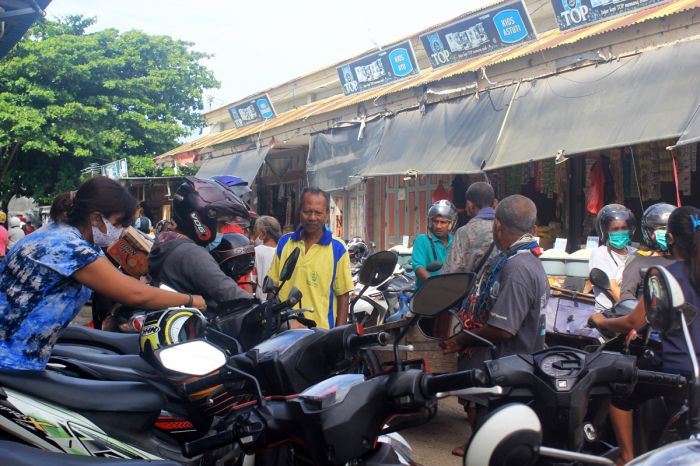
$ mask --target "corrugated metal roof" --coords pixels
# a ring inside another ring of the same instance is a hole
[[[312,116],[330,112],[364,102],[371,101],[388,94],[401,91],[460,74],[477,71],[481,68],[512,60],[536,53],[575,43],[584,39],[603,34],[651,20],[668,16],[692,9],[700,7],[700,0],[676,0],[576,30],[563,32],[555,29],[539,34],[537,40],[514,48],[436,69],[429,68],[410,78],[376,89],[349,96],[341,94],[326,98],[283,113],[271,120],[244,128],[232,129],[200,138],[173,149],[157,157],[162,158],[188,151],[198,150],[237,139],[281,126],[290,122],[302,120]]]

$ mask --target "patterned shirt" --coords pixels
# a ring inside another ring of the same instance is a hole
[[[0,264],[0,369],[21,370],[43,370],[59,333],[77,314],[90,296],[90,290],[72,278],[72,274],[103,256],[103,252],[85,240],[77,229],[62,223],[50,223],[19,241]]]
[[[442,273],[469,272],[477,273],[478,271],[474,270],[488,250],[493,240],[493,209],[489,208],[484,208],[473,218],[465,225],[461,227],[455,232],[455,236],[453,244],[448,254]],[[495,247],[492,255],[497,252]]]

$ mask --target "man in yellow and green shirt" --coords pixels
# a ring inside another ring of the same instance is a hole
[[[315,321],[318,328],[329,328],[347,323],[349,307],[349,292],[354,289],[350,269],[350,262],[346,246],[341,240],[334,237],[326,225],[330,214],[330,198],[327,193],[317,188],[306,188],[302,195],[302,203],[300,215],[301,225],[295,232],[286,234],[280,238],[268,276],[277,282],[284,262],[294,249],[300,249],[300,255],[291,278],[284,284],[279,294],[280,299],[286,299],[292,287],[298,288],[302,294],[302,299],[298,307],[312,308],[314,312],[306,312],[305,317]]]

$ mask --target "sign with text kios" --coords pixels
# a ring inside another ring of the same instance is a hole
[[[370,89],[383,86],[412,75],[418,74],[420,70],[410,41],[406,41],[365,56],[337,68],[342,88],[345,95],[352,95]]]
[[[502,49],[537,39],[535,30],[524,3],[520,0],[490,9],[486,9],[434,31],[421,35],[420,39],[434,69],[436,68],[490,53]]]
[[[274,118],[276,114],[268,95],[264,94],[243,102],[235,104],[227,109],[236,127],[240,128]]]
[[[552,0],[552,3],[560,30],[564,31],[577,28],[604,21],[617,16],[630,13],[637,10],[653,6],[668,1],[666,0]]]

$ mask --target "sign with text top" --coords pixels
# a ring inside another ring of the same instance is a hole
[[[604,21],[614,17],[659,4],[669,0],[552,0],[552,4],[554,9],[557,22],[561,31],[573,29]]]
[[[276,114],[268,95],[264,94],[234,105],[228,108],[228,112],[233,120],[236,127],[240,128],[274,118]]]
[[[481,11],[434,31],[421,35],[420,39],[433,68],[437,68],[479,56],[488,54],[498,50],[535,40],[537,36],[524,2],[520,0]]]
[[[336,68],[338,73],[343,91],[345,95],[352,95],[370,89],[383,86],[412,75],[418,74],[420,70],[410,41],[405,41],[371,54],[366,55],[354,61]]]

